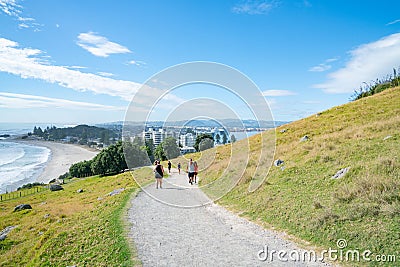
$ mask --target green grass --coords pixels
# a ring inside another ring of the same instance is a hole
[[[273,138],[273,131],[268,131],[250,138],[250,158],[246,170],[235,188],[217,202],[235,212],[268,228],[274,228],[285,232],[296,241],[307,246],[315,246],[321,249],[336,248],[336,241],[341,238],[347,239],[349,249],[370,250],[375,254],[397,254],[400,249],[400,131],[400,88],[396,87],[342,106],[335,107],[316,115],[277,128],[276,151],[274,159],[281,159],[285,161],[285,170],[273,166],[262,186],[252,193],[247,190],[258,161],[256,157],[261,147],[261,138],[267,140]],[[231,157],[231,145],[214,148],[205,152],[188,156],[197,159],[200,164],[214,155],[213,163],[199,174],[202,185],[210,183],[221,175],[225,179],[237,175],[239,171],[232,168],[227,173],[222,174],[230,161],[239,164],[242,160],[237,156]],[[349,174],[337,180],[330,179],[337,171],[350,166]],[[234,149],[247,151],[247,139],[234,144]],[[272,162],[264,159],[259,166],[265,173]],[[304,142],[298,141],[306,134],[311,140]],[[366,266],[366,262],[359,263],[353,262],[348,265],[357,265]],[[207,194],[213,197],[213,192],[205,188]],[[369,262],[371,266],[380,265],[376,262]],[[387,135],[393,136],[384,141]],[[279,131],[286,128],[284,134]],[[392,266],[393,262],[386,265]]]
[[[84,179],[75,179],[70,183],[63,186],[65,190],[55,192],[47,191],[28,196],[6,201],[0,203],[0,229],[13,225],[18,227],[11,231],[6,240],[0,242],[0,266],[130,266],[141,265],[135,254],[135,249],[130,246],[125,234],[126,224],[123,217],[126,211],[129,198],[139,190],[130,172],[117,175],[105,177],[92,177]],[[31,204],[34,209],[18,212],[13,212],[14,207],[22,203]],[[150,171],[145,168],[134,171],[132,175],[152,177]],[[119,188],[126,188],[121,194],[108,197],[108,193]],[[85,191],[82,193],[75,192],[81,188]]]
[[[24,188],[17,191],[10,192],[8,193],[0,194],[0,201],[4,201],[29,195],[48,190],[48,188],[44,186],[33,186],[35,187],[28,188]]]

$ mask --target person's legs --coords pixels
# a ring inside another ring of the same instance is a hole
[[[160,188],[162,188],[162,179],[163,178],[159,179]]]

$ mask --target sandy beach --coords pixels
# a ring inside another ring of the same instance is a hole
[[[99,151],[92,149],[83,147],[83,146],[53,142],[34,140],[29,140],[25,141],[21,140],[13,140],[13,142],[17,141],[18,142],[38,146],[46,147],[51,150],[50,157],[43,172],[37,179],[38,182],[42,182],[47,183],[51,180],[60,176],[68,171],[71,165],[80,161],[92,159]]]

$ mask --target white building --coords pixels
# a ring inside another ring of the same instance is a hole
[[[148,140],[152,139],[152,129],[151,127],[148,131],[144,131],[143,134],[143,138],[144,140]]]
[[[161,142],[163,142],[165,134],[164,130],[162,128],[160,129],[148,128],[147,130],[143,131],[143,139],[147,141],[151,139],[153,140],[153,143],[156,148]]]
[[[195,143],[196,136],[191,133],[187,133],[183,135],[180,135],[179,141],[182,146],[185,147],[193,147]]]
[[[164,137],[164,130],[162,129],[157,130],[159,131],[153,131],[152,136],[153,142],[155,147],[157,147],[162,141],[163,143]]]

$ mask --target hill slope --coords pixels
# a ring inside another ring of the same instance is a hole
[[[400,232],[398,224],[400,217],[400,165],[399,158],[400,152],[400,88],[396,87],[373,96],[333,108],[313,116],[277,128],[277,135],[275,159],[283,159],[285,168],[272,167],[263,185],[251,194],[247,189],[257,162],[256,158],[261,138],[273,138],[272,132],[268,131],[250,138],[250,159],[244,174],[235,188],[218,201],[218,203],[268,227],[274,227],[285,231],[289,234],[325,249],[336,248],[337,239],[346,239],[348,245],[347,249],[358,248],[361,252],[367,249],[373,252],[372,258],[378,254],[395,254],[400,248]],[[231,147],[227,145],[213,149],[210,153],[216,155],[213,164],[201,173],[201,184],[205,185],[218,177],[229,162],[236,161],[231,156]],[[340,179],[331,179],[336,172],[346,167],[350,168],[348,173]],[[260,168],[267,171],[271,162],[262,161]],[[242,140],[236,145],[245,147],[248,140]],[[202,163],[201,154],[191,155]],[[304,135],[310,136],[308,141],[299,142]],[[205,193],[213,194],[205,188]],[[228,175],[234,175],[232,169]]]
[[[132,194],[136,194],[140,189],[129,172],[113,176],[101,177],[95,176],[84,179],[73,179],[70,183],[63,185],[64,190],[53,192],[47,190],[39,193],[0,202],[0,231],[10,226],[16,226],[8,235],[5,240],[0,241],[0,266],[133,266],[140,265],[134,250],[130,248],[129,244],[125,237],[124,213],[126,205]],[[133,172],[134,177],[151,177],[151,171],[148,167]],[[31,205],[33,209],[13,212],[14,207],[23,203]],[[126,189],[119,194],[109,195],[115,190],[122,188]],[[77,189],[83,189],[83,193],[78,193]]]

